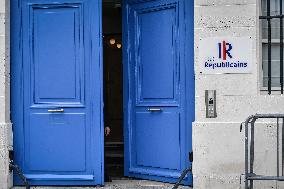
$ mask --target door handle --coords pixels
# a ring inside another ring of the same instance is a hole
[[[49,109],[48,112],[53,113],[57,113],[64,112],[64,109]]]
[[[161,112],[163,110],[160,108],[148,108],[148,111],[153,112]]]

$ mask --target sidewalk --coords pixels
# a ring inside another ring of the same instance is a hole
[[[110,183],[105,183],[107,184],[103,187],[33,187],[30,189],[96,189],[94,188],[103,189],[172,189],[173,185],[164,183],[150,181],[138,180],[114,180],[114,181]],[[192,189],[191,187],[181,186],[180,185],[179,189]],[[15,187],[12,189],[26,189],[23,187]]]

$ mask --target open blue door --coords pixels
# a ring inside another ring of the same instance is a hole
[[[94,185],[103,183],[103,135],[102,112],[102,76],[101,53],[101,0],[12,0],[12,7],[12,92],[12,117],[14,137],[15,163],[20,166],[31,185]],[[14,185],[23,184],[15,174]]]
[[[123,14],[124,29],[123,33],[124,41],[124,87],[125,133],[125,176],[168,182],[176,182],[182,171],[182,170],[190,166],[189,158],[189,154],[192,150],[191,139],[191,128],[194,117],[194,87],[193,56],[193,1],[189,0],[125,0],[123,6]],[[183,184],[192,185],[192,176],[188,174]]]

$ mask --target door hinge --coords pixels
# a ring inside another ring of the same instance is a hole
[[[189,161],[192,162],[193,162],[193,152],[189,152]]]

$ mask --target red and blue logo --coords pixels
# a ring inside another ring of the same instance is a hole
[[[219,58],[225,60],[227,60],[227,55],[229,58],[233,58],[230,51],[234,48],[233,47],[232,44],[229,43],[225,41],[222,41],[222,43],[218,43],[219,51]]]
[[[230,69],[242,68],[246,68],[248,65],[248,63],[237,60],[239,59],[233,58],[233,44],[225,41],[226,40],[222,40],[222,42],[219,42],[218,45],[218,58],[215,58],[215,56],[211,57],[208,57],[207,61],[205,63],[205,68],[210,69],[216,69],[220,68],[225,69],[231,68]]]

